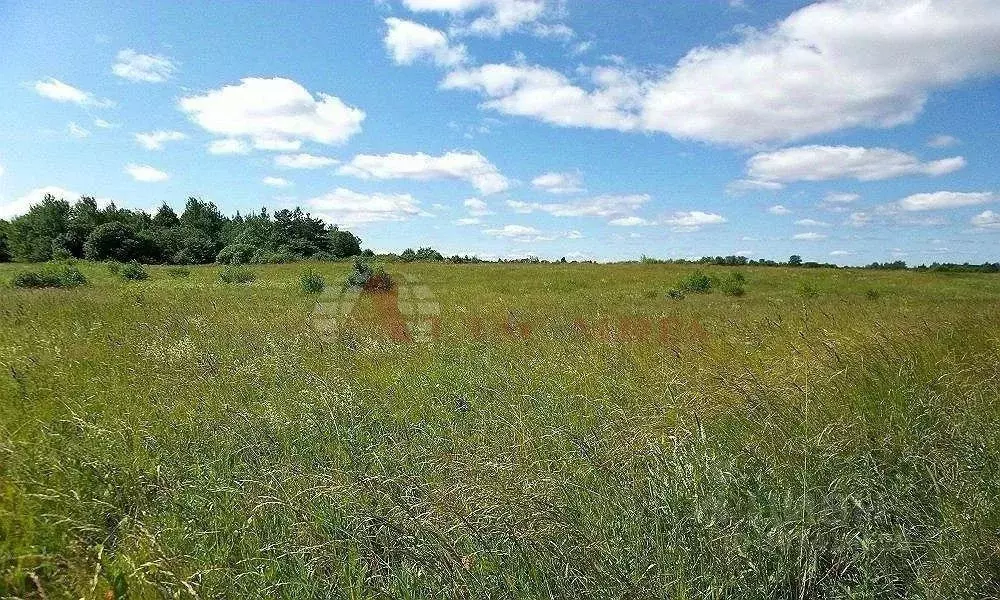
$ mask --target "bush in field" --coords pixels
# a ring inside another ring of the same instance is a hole
[[[715,285],[723,294],[731,296],[741,296],[745,294],[745,276],[740,271],[733,271],[725,277],[720,279]]]
[[[75,266],[67,264],[48,264],[36,271],[22,271],[16,274],[11,283],[14,287],[25,288],[44,288],[48,287],[63,288],[70,288],[85,284],[87,281],[85,277]]]
[[[676,288],[670,288],[667,292],[667,296],[672,299],[680,300],[685,298],[685,294],[683,290]]]
[[[798,289],[799,294],[805,298],[817,298],[820,294],[820,290],[811,282],[806,281],[799,284]]]
[[[122,267],[122,263],[118,261],[110,260],[112,261],[106,261],[105,265],[109,273],[113,275],[118,275]]]
[[[247,244],[234,243],[224,247],[217,255],[216,260],[218,264],[232,265],[250,263],[257,249]]]
[[[174,267],[170,267],[165,270],[166,274],[171,277],[175,278],[179,278],[188,277],[190,274],[190,269],[183,267],[176,266]]]
[[[387,292],[391,291],[393,284],[391,277],[386,273],[382,267],[376,267],[372,272],[370,277],[364,286],[364,290],[371,292]]]
[[[878,290],[869,288],[865,293],[866,298],[869,300],[874,301],[878,300],[881,296],[881,294]]]
[[[712,281],[710,277],[706,275],[701,271],[697,270],[685,277],[678,283],[677,288],[685,292],[692,293],[710,293],[712,290]]]
[[[223,283],[230,284],[249,284],[256,280],[256,274],[251,270],[243,266],[235,265],[230,265],[225,267],[220,271],[219,278]]]
[[[302,273],[300,279],[300,283],[302,291],[308,294],[321,293],[325,287],[325,281],[323,277],[311,269],[310,269]]]
[[[119,273],[122,279],[129,281],[136,281],[148,279],[149,275],[142,265],[135,260],[132,260],[122,266]]]
[[[345,282],[344,287],[359,287],[370,292],[386,292],[392,289],[393,283],[390,276],[386,273],[382,267],[377,267],[373,269],[369,264],[360,257],[355,257],[352,271]]]

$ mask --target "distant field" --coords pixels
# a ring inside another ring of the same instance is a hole
[[[695,267],[664,265],[499,265],[389,264],[386,269],[414,298],[358,298],[352,314],[322,335],[317,329],[318,304],[335,303],[349,264],[311,264],[332,285],[321,299],[298,289],[304,264],[252,267],[258,278],[249,285],[222,284],[217,266],[192,267],[187,278],[150,266],[150,280],[125,283],[98,264],[80,263],[90,283],[75,289],[22,290],[6,285],[22,265],[0,265],[0,597],[97,598],[221,597],[292,598],[770,598],[999,597],[1000,577],[1000,275],[744,267],[746,295],[690,294],[674,300],[665,293]],[[417,286],[432,292],[431,332],[412,337],[386,321],[387,305],[402,307],[395,319],[411,320],[405,301],[420,309]],[[722,277],[734,269],[704,266],[705,274]]]

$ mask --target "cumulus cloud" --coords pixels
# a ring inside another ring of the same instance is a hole
[[[904,211],[919,211],[945,209],[977,205],[993,202],[1000,199],[1000,195],[990,192],[962,192],[940,191],[938,192],[913,194],[898,201],[897,206]]]
[[[543,235],[541,231],[533,227],[521,225],[509,224],[499,228],[483,230],[484,234],[500,238],[509,239],[520,242],[547,241],[554,239],[559,236],[547,235]]]
[[[365,111],[345,104],[340,98],[321,92],[315,96],[300,84],[290,79],[275,77],[271,78],[243,78],[239,84],[227,86],[201,94],[182,98],[179,103],[181,109],[195,123],[207,131],[231,139],[249,140],[255,148],[267,150],[296,150],[305,141],[327,144],[341,144],[360,131]]]
[[[308,200],[307,204],[316,211],[318,216],[330,223],[346,226],[359,225],[376,222],[404,221],[421,213],[418,202],[409,194],[360,193],[344,188],[338,188],[330,192]]]
[[[288,180],[283,178],[271,176],[267,176],[262,179],[262,184],[273,187],[287,187],[293,184]]]
[[[861,181],[881,180],[908,175],[925,175],[936,176],[950,173],[965,166],[965,158],[955,157],[923,163],[915,156],[891,149],[842,146],[808,145],[755,154],[747,161],[747,173],[752,178],[775,182],[816,181],[851,178]]]
[[[98,99],[92,93],[84,91],[51,77],[43,80],[36,81],[33,85],[35,92],[44,97],[59,102],[64,102],[76,104],[80,106],[101,108],[115,105],[112,101],[105,99]]]
[[[807,232],[793,235],[792,239],[796,240],[811,241],[817,241],[825,239],[828,237],[827,235],[815,232]]]
[[[849,204],[855,202],[860,199],[860,195],[856,193],[836,192],[828,192],[822,201],[827,204]]]
[[[478,217],[493,214],[493,212],[489,210],[487,203],[479,198],[469,198],[464,201],[463,205],[471,216]]]
[[[653,222],[637,216],[631,216],[627,217],[623,217],[610,220],[608,225],[627,227],[653,225]]]
[[[993,0],[893,0],[889,1],[839,0],[810,4],[765,31],[746,29],[741,40],[732,45],[693,48],[663,79],[654,83],[643,101],[643,128],[666,132],[676,137],[743,145],[792,140],[851,127],[890,127],[912,121],[922,110],[929,92],[977,76],[1000,72],[1000,4]]]
[[[215,140],[209,143],[207,148],[209,153],[217,155],[236,154],[246,154],[250,152],[251,148],[247,143],[239,139],[223,139],[219,140]]]
[[[801,219],[794,222],[798,226],[811,227],[827,227],[831,225],[829,223],[812,219]]]
[[[444,32],[412,21],[391,17],[384,20],[388,28],[384,40],[385,46],[396,64],[408,65],[420,60],[428,60],[440,66],[451,67],[465,62],[467,58],[465,45],[452,45]]]
[[[597,67],[589,70],[590,90],[579,86],[562,74],[546,67],[518,64],[489,64],[470,69],[460,69],[449,73],[441,83],[441,89],[475,91],[487,98],[481,107],[510,115],[531,117],[551,124],[568,127],[583,127],[629,131],[637,128],[639,121],[636,111],[641,95],[641,83],[634,75],[615,67]]]
[[[440,156],[432,156],[424,153],[410,154],[391,153],[384,155],[358,155],[338,170],[339,174],[368,179],[409,179],[422,181],[438,179],[451,179],[468,181],[481,193],[487,195],[504,191],[510,187],[510,183],[493,164],[478,152],[458,152],[452,151]]]
[[[727,221],[722,215],[700,211],[677,211],[670,217],[663,222],[671,226],[676,231],[694,231],[699,229],[704,226],[724,223]]]
[[[170,59],[161,55],[142,54],[130,49],[124,49],[117,54],[117,61],[112,68],[112,72],[116,75],[134,82],[160,83],[170,79],[176,70],[176,64]]]
[[[745,192],[756,191],[777,191],[782,189],[786,186],[780,182],[759,180],[755,179],[739,179],[728,184],[726,188],[727,193],[734,195],[738,195]]]
[[[873,217],[869,213],[857,211],[850,214],[848,218],[847,224],[854,227],[864,227],[871,223]]]
[[[927,143],[927,147],[938,148],[945,148],[953,146],[959,143],[958,139],[949,135],[940,134],[932,137]]]
[[[166,131],[160,130],[146,133],[138,133],[134,134],[135,139],[138,144],[148,150],[160,150],[166,142],[179,141],[187,138],[186,134],[176,131]]]
[[[779,204],[780,205],[774,205],[768,208],[768,212],[772,214],[781,216],[789,214],[792,212],[784,206]]]
[[[160,182],[165,181],[170,178],[167,173],[148,165],[128,164],[125,168],[125,172],[129,174],[134,180],[141,182]]]
[[[521,201],[507,201],[508,207],[519,213],[543,212],[560,217],[579,217],[583,216],[606,217],[613,217],[626,216],[649,201],[651,197],[647,194],[632,194],[630,195],[603,195],[571,202],[557,203],[532,203]]]
[[[402,0],[405,6],[413,12],[443,12],[459,18],[472,17],[470,22],[456,24],[453,28],[457,33],[495,37],[505,33],[531,26],[529,31],[541,37],[561,37],[572,36],[572,31],[564,25],[558,24],[553,25],[537,22],[548,14],[545,0]]]
[[[464,218],[460,218],[452,222],[460,226],[465,226],[478,225],[482,224],[482,219],[478,217],[468,217]]]
[[[27,213],[31,206],[41,202],[46,195],[51,195],[57,199],[62,199],[72,202],[83,194],[57,186],[46,186],[33,189],[14,200],[5,203],[0,201],[0,219],[9,219]],[[109,198],[96,198],[97,205],[103,208],[112,202]]]
[[[279,155],[274,158],[275,165],[280,167],[294,169],[316,169],[331,166],[339,163],[339,161],[330,157],[311,155],[304,152],[299,154],[289,154]]]
[[[577,172],[548,172],[534,178],[531,183],[536,188],[555,194],[567,194],[578,193],[584,191],[582,187],[582,175]]]
[[[976,228],[991,229],[1000,229],[1000,214],[991,210],[987,210],[972,217],[971,222]]]

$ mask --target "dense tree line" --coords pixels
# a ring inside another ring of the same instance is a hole
[[[75,258],[169,264],[286,262],[305,258],[338,259],[361,254],[361,240],[351,232],[330,226],[297,208],[277,210],[272,214],[262,208],[259,213],[225,217],[214,203],[191,197],[180,215],[164,203],[153,216],[144,211],[119,208],[113,204],[101,209],[93,197],[83,196],[75,204],[47,195],[41,202],[32,206],[27,213],[8,222],[0,221],[0,261],[40,262],[54,259]]]

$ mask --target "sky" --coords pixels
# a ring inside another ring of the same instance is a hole
[[[0,12],[0,218],[11,219],[49,192],[71,201],[84,194],[125,207],[154,211],[163,201],[180,210],[189,195],[211,200],[226,214],[296,206],[359,234],[365,247],[384,252],[431,245],[447,255],[618,260],[728,255],[855,264],[902,259],[910,263],[1000,261],[1000,3],[995,0],[832,0],[824,2],[706,0],[686,2],[589,0],[367,0],[316,2],[57,2],[2,0]]]

